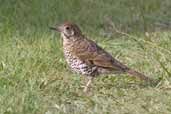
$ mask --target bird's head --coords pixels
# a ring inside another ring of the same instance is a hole
[[[62,37],[67,39],[76,38],[82,35],[81,31],[77,25],[69,22],[66,22],[62,24],[62,25],[54,27],[50,27],[50,29],[57,31],[61,33]]]

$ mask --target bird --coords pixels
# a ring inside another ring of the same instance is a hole
[[[54,30],[60,33],[62,38],[63,46],[63,52],[67,63],[72,71],[82,75],[86,76],[88,80],[83,90],[84,92],[88,92],[91,84],[95,76],[96,77],[102,74],[121,74],[125,73],[129,75],[130,76],[137,77],[142,80],[148,81],[152,79],[142,73],[137,71],[130,68],[113,57],[112,56],[111,54],[106,51],[101,47],[94,41],[84,35],[80,29],[77,24],[70,22],[65,22],[61,24],[56,26],[50,27],[51,30]]]

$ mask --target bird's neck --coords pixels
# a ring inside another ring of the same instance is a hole
[[[73,36],[69,38],[67,38],[63,36],[62,35],[63,39],[63,47],[69,49],[67,50],[72,50],[72,48],[76,46],[78,43],[79,45],[79,42],[85,37],[82,35],[78,36]]]

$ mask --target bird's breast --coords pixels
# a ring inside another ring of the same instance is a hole
[[[64,55],[66,60],[72,71],[76,72],[83,75],[92,76],[97,75],[97,68],[92,66],[90,66],[83,61],[81,60],[76,56],[69,51],[68,48],[64,47]]]

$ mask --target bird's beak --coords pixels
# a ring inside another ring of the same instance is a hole
[[[60,26],[56,27],[48,27],[52,30],[54,30],[60,32],[62,31],[62,27]]]
[[[54,30],[58,30],[54,27],[49,27],[49,29]]]

